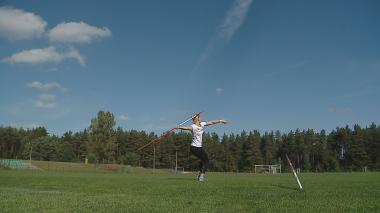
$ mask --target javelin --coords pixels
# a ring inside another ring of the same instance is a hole
[[[169,130],[163,133],[159,138],[155,139],[148,143],[140,147],[138,150],[139,151],[145,148],[149,147],[153,145],[159,144],[162,140],[169,136],[173,132],[177,129],[177,127],[181,126],[186,123],[194,117],[195,117],[204,112],[202,111],[193,115],[187,119],[176,126],[176,127]]]
[[[291,168],[293,172],[294,177],[295,177],[298,184],[300,190],[302,190],[302,188],[303,188],[299,179],[290,160],[291,159],[289,159],[287,154],[285,154],[287,160],[289,165],[290,165]]]

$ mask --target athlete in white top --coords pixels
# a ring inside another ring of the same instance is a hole
[[[199,172],[197,178],[198,181],[204,181],[204,175],[208,167],[209,161],[207,154],[203,149],[202,146],[202,136],[204,132],[204,127],[206,126],[223,123],[221,124],[225,124],[229,123],[225,120],[215,120],[204,122],[201,121],[201,119],[200,114],[196,114],[192,117],[194,125],[193,123],[190,127],[177,127],[177,129],[191,131],[193,136],[192,141],[190,148],[191,153],[198,157],[200,160],[199,168]]]
[[[198,147],[202,147],[202,138],[204,131],[204,125],[205,127],[207,123],[205,122],[201,122],[200,121],[199,126],[197,124],[193,124],[191,125],[193,136],[191,146]]]

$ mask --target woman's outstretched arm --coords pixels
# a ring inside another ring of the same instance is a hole
[[[190,127],[176,127],[176,129],[190,131],[192,131],[192,128]]]
[[[210,120],[212,121],[207,121],[205,126],[207,126],[217,124],[224,123],[222,124],[226,124],[229,122],[225,120]]]

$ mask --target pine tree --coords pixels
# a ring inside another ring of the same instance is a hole
[[[349,154],[352,165],[351,165],[354,170],[361,170],[364,166],[368,166],[368,156],[365,150],[364,138],[365,136],[364,132],[360,127],[360,126],[355,124],[352,138],[352,142],[349,150]]]
[[[266,132],[263,137],[263,149],[264,163],[269,165],[274,163],[274,153],[273,140],[273,136],[272,136]]]
[[[380,168],[380,154],[379,156],[380,150],[380,126],[376,126],[373,122],[367,130],[366,129],[365,143],[366,151],[368,155],[369,159],[369,164],[370,168],[379,170]]]
[[[263,160],[261,151],[260,146],[261,141],[260,134],[257,130],[254,130],[254,132],[249,134],[244,148],[243,153],[244,170],[247,171],[251,171],[251,173],[254,169],[254,166],[259,164],[263,164]]]
[[[229,150],[229,139],[227,135],[225,134],[223,134],[221,141],[221,143],[224,155],[219,158],[222,159],[224,163],[223,167],[223,171],[227,172],[230,171],[229,168],[229,160],[232,158],[230,153]]]
[[[226,147],[225,147],[227,151],[227,157],[226,161],[227,165],[226,164],[227,171],[238,172],[238,162],[240,157],[241,150],[237,142],[236,144],[236,139],[234,134],[230,134],[230,135],[227,140]]]
[[[97,160],[101,160],[103,163],[108,162],[114,162],[115,158],[116,146],[116,139],[115,134],[113,129],[115,125],[115,119],[114,115],[110,112],[99,111],[97,117],[91,120],[90,132],[89,137],[89,144],[88,149],[89,153],[94,155]]]

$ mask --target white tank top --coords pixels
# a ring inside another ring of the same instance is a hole
[[[191,126],[192,128],[192,132],[193,136],[191,146],[198,147],[202,147],[202,136],[204,132],[204,127],[206,124],[206,122],[201,122],[200,125],[201,125],[200,127],[195,124],[192,124]]]

